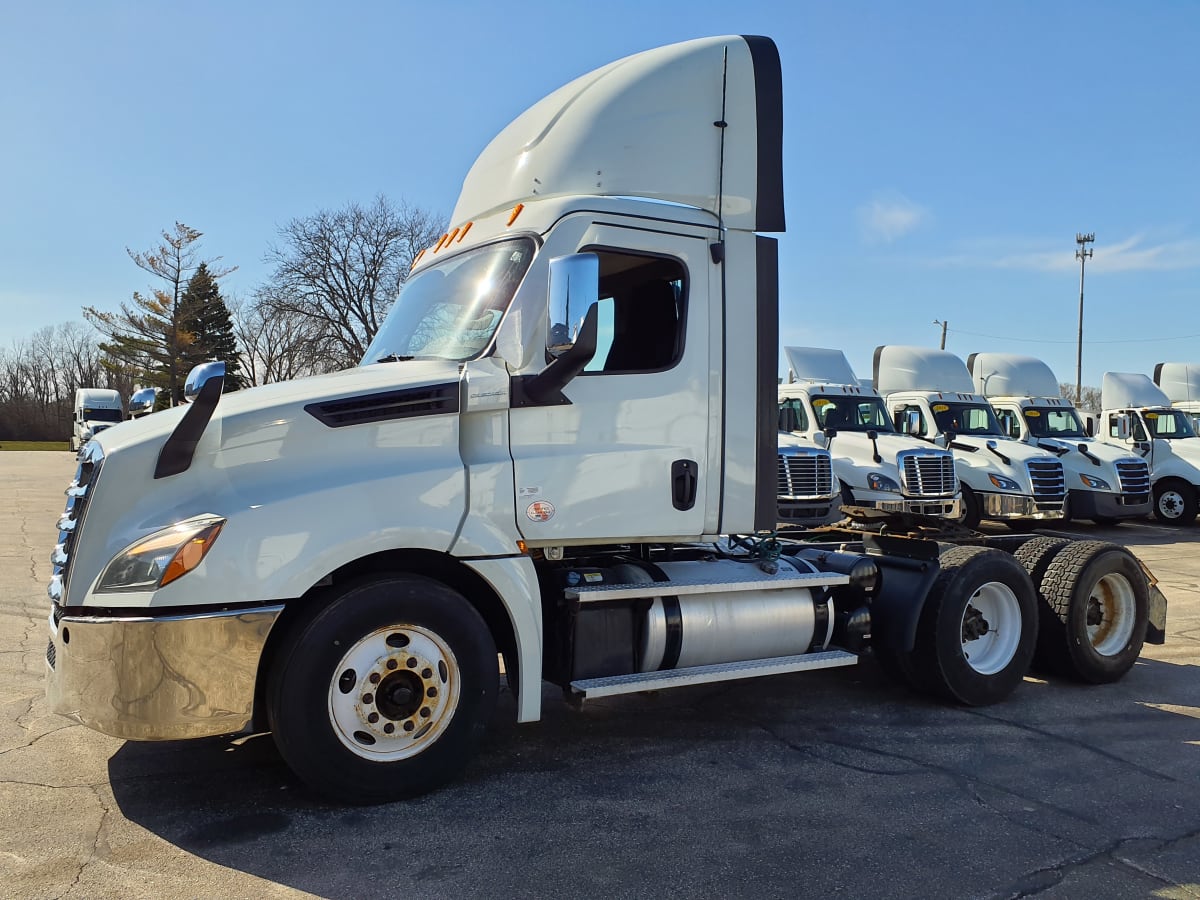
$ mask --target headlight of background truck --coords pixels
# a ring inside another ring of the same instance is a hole
[[[1090,488],[1102,490],[1111,490],[1110,485],[1104,480],[1080,473],[1080,478],[1083,484]]]
[[[991,483],[996,487],[1002,490],[1013,491],[1019,491],[1020,487],[1016,481],[989,472],[988,476]]]
[[[96,593],[108,593],[138,591],[153,591],[173,581],[197,567],[215,541],[227,519],[212,515],[202,515],[187,520],[142,538],[116,556],[105,569],[96,588]]]
[[[869,473],[867,478],[868,486],[871,490],[900,493],[900,487],[896,481],[886,476],[879,473]]]

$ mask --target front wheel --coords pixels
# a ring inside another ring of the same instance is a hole
[[[1153,485],[1154,514],[1158,520],[1168,524],[1185,525],[1194,521],[1197,515],[1197,496],[1195,488],[1186,482],[1176,479],[1165,479]]]
[[[315,789],[338,800],[359,803],[385,802],[421,794],[444,784],[465,766],[493,712],[498,688],[497,651],[483,618],[462,595],[435,581],[417,576],[397,575],[362,579],[343,587],[327,605],[290,629],[267,678],[267,717],[281,755],[296,774]]]
[[[976,529],[982,520],[982,505],[976,493],[965,484],[961,484],[961,514],[957,522],[968,529]]]
[[[1037,614],[1036,595],[1029,574],[1010,554],[986,547],[956,547],[941,555],[942,569],[931,588],[922,611],[912,658],[918,682],[923,688],[951,700],[971,706],[988,705],[1004,699],[1018,686],[1029,668],[1037,640]]]

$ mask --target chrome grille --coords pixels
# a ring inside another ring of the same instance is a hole
[[[953,455],[945,452],[911,451],[902,451],[897,457],[902,476],[905,493],[910,496],[942,496],[953,495],[958,488]]]
[[[1145,460],[1131,458],[1118,460],[1115,464],[1120,483],[1120,488],[1123,493],[1132,494],[1150,494],[1150,476],[1148,466]]]
[[[66,490],[67,500],[64,512],[58,521],[58,542],[51,553],[52,577],[47,592],[57,607],[64,600],[70,568],[72,549],[77,541],[90,496],[98,479],[104,456],[97,444],[88,444],[81,454],[75,477]]]
[[[778,454],[778,496],[784,498],[830,497],[833,493],[831,460],[827,453],[806,452]]]
[[[1039,503],[1060,502],[1065,498],[1066,490],[1064,470],[1061,462],[1057,459],[1027,460],[1026,466],[1031,480],[1035,501]]]

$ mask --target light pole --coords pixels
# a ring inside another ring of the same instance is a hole
[[[1084,280],[1084,275],[1086,259],[1092,257],[1093,251],[1087,248],[1087,244],[1094,242],[1095,237],[1094,233],[1077,233],[1075,242],[1079,245],[1075,255],[1080,262],[1080,279],[1077,360],[1076,374],[1077,378],[1075,400],[1076,408],[1081,404],[1081,374],[1083,322]]]

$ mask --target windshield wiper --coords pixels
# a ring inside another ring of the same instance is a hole
[[[391,354],[378,358],[374,361],[378,363],[400,361],[409,361],[415,359],[415,356],[403,356],[394,354]]]

